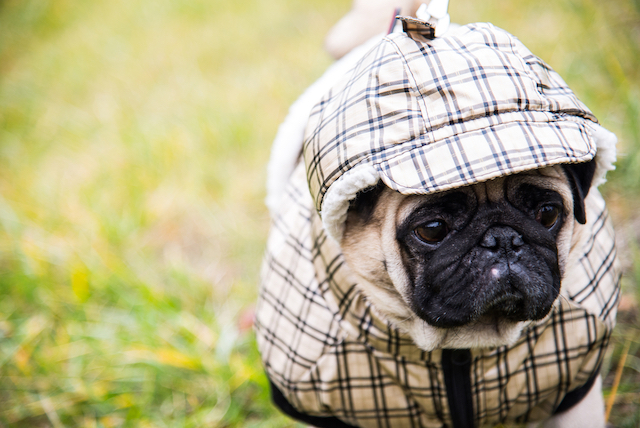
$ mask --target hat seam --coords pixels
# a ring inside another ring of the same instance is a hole
[[[419,84],[413,72],[408,64],[408,60],[396,42],[391,38],[387,37],[385,40],[392,44],[394,49],[399,57],[401,57],[404,68],[413,81],[413,85],[411,87],[412,92],[417,93],[415,97],[419,103],[422,115],[423,132],[418,135],[421,136],[429,133],[433,128],[430,117],[429,117],[426,104],[426,100],[422,97],[418,90]],[[409,39],[410,39],[416,42],[407,35],[404,36]]]
[[[465,134],[459,133],[433,142],[418,145],[407,150],[403,150],[392,156],[381,160],[371,161],[372,165],[375,167],[383,182],[393,189],[402,193],[413,190],[411,193],[422,194],[434,193],[451,189],[474,183],[487,181],[502,176],[515,174],[521,172],[555,165],[587,162],[595,158],[598,150],[596,139],[588,122],[581,123],[574,120],[568,120],[580,126],[582,132],[586,133],[589,143],[589,148],[587,152],[580,154],[565,154],[559,158],[543,160],[538,160],[534,162],[524,162],[518,166],[512,165],[505,171],[487,171],[483,173],[474,173],[472,180],[468,181],[463,178],[454,182],[447,184],[442,183],[438,184],[434,183],[431,189],[425,185],[420,189],[408,186],[400,183],[393,179],[387,172],[383,165],[401,156],[406,155],[408,151],[412,151],[450,139]],[[505,122],[505,124],[521,122],[519,121]],[[531,123],[531,121],[522,121],[525,123]],[[470,132],[476,132],[477,130],[467,131]],[[393,182],[394,186],[388,185]],[[536,122],[542,124],[546,122]]]
[[[541,110],[518,110],[517,109],[497,113],[489,115],[479,115],[469,120],[462,120],[444,125],[433,130],[436,131],[443,128],[462,123],[468,124],[471,122],[504,114],[524,112],[545,113],[556,115],[565,119],[559,120],[539,121],[527,119],[515,120],[493,124],[492,126],[509,124],[514,123],[537,123],[541,124],[546,123],[554,123],[564,121],[587,125],[576,119],[589,120],[584,118],[573,115],[567,115]],[[370,156],[361,158],[357,163],[353,165],[354,167],[365,160],[377,165],[384,162],[394,159],[399,156],[406,154],[406,151],[400,151],[396,154],[382,160],[376,159],[371,159],[371,155],[386,151],[393,150],[389,146],[373,152],[372,151]],[[443,138],[428,140],[415,145],[411,150],[438,143],[442,141],[476,131],[484,128],[478,128],[455,133]],[[397,142],[396,147],[420,140],[424,134],[420,134],[414,139]],[[585,126],[587,132],[589,128]]]
[[[427,135],[446,127],[486,117],[514,112],[541,112],[562,115],[566,115],[577,116],[595,123],[599,123],[594,114],[588,110],[583,110],[579,108],[567,109],[562,110],[553,108],[558,106],[549,102],[547,95],[538,89],[538,92],[549,105],[541,105],[536,106],[528,103],[526,108],[516,108],[495,112],[479,114],[475,116],[466,116],[460,112],[460,118],[456,121],[451,121],[437,125],[433,125],[426,105],[426,101],[419,90],[420,86],[416,77],[408,63],[407,58],[391,35],[398,34],[402,34],[408,39],[412,40],[417,44],[412,38],[403,33],[393,33],[389,36],[385,37],[384,41],[390,43],[398,56],[402,59],[403,66],[412,80],[413,84],[410,89],[416,94],[415,98],[419,103],[422,115],[423,129],[424,132],[420,133],[417,138]],[[534,82],[540,83],[529,62],[524,60],[524,55],[518,52],[516,44],[514,42],[518,38],[505,32],[509,36],[508,39],[511,52],[521,65],[522,70],[526,70],[527,77]],[[527,50],[528,54],[539,61],[540,65],[547,71],[552,69],[543,61]],[[483,32],[483,27],[476,24],[469,24],[469,29],[475,31]],[[488,27],[495,29],[498,28],[487,22]],[[432,139],[432,143],[438,140]],[[419,51],[423,50],[420,46]],[[467,110],[474,110],[470,108]]]

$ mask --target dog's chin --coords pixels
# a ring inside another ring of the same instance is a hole
[[[523,329],[530,325],[532,321],[521,321],[517,322],[505,320],[499,320],[486,317],[464,326],[449,328],[441,328],[433,326],[417,317],[403,326],[419,348],[425,351],[432,351],[439,348],[450,349],[485,348],[490,348],[514,344],[521,335]]]
[[[480,316],[476,321],[462,326],[446,328],[433,326],[413,313],[394,288],[385,289],[373,286],[362,277],[356,281],[354,276],[354,282],[369,285],[361,288],[371,303],[374,311],[383,319],[389,322],[399,330],[411,337],[418,348],[428,352],[441,348],[450,349],[491,348],[514,344],[519,338],[523,330],[534,323],[543,322],[548,316],[538,321],[513,321],[495,316],[487,315]]]

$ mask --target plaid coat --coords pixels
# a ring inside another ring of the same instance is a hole
[[[350,425],[366,427],[439,427],[452,424],[443,370],[443,350],[422,351],[367,301],[339,248],[340,228],[348,203],[358,191],[380,180],[401,193],[427,193],[551,164],[590,160],[598,149],[589,124],[596,120],[553,72],[532,56],[528,58],[546,77],[547,98],[537,104],[527,97],[510,97],[512,103],[488,102],[495,94],[486,70],[498,70],[498,62],[512,61],[499,52],[492,67],[472,66],[473,79],[461,78],[458,88],[466,83],[482,90],[469,99],[452,87],[438,95],[418,83],[418,97],[430,96],[439,108],[400,89],[371,76],[371,69],[398,60],[409,62],[433,46],[419,37],[412,41],[406,34],[391,35],[351,72],[312,112],[304,149],[305,159],[298,164],[275,214],[265,257],[255,325],[258,343],[268,377],[290,414],[322,418],[334,417]],[[492,424],[541,420],[553,414],[569,392],[579,389],[597,375],[615,320],[619,289],[613,233],[603,200],[593,187],[586,201],[589,237],[581,249],[572,252],[576,260],[568,267],[557,304],[547,318],[528,327],[513,346],[471,350],[470,375],[475,426]],[[453,46],[469,34],[495,50],[519,51],[520,58],[528,55],[513,37],[491,26],[470,26],[459,40],[446,40],[447,49],[470,51],[468,42]],[[388,109],[372,108],[371,99],[365,102],[364,112],[343,113],[364,97],[356,79],[364,75],[377,88],[387,88],[371,97]],[[470,154],[465,164],[447,168],[455,153]],[[502,77],[520,80],[523,76],[504,66]],[[505,149],[500,138],[525,135]],[[332,195],[332,186],[343,181],[351,186]],[[365,179],[352,180],[351,170],[365,170]],[[462,76],[451,69],[439,77],[446,84],[445,76]],[[446,156],[442,149],[454,145],[459,151]],[[401,107],[392,107],[383,97],[392,96]],[[469,76],[470,62],[457,64]],[[395,43],[410,47],[387,51]],[[398,86],[411,79],[399,74]],[[430,149],[438,149],[436,163]],[[429,75],[427,81],[438,81],[438,76]],[[480,104],[471,106],[466,110],[464,102]],[[506,82],[497,80],[496,90]]]

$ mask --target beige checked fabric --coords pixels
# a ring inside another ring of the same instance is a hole
[[[326,235],[308,190],[303,165],[298,165],[282,204],[280,214],[275,218],[264,263],[256,323],[258,343],[268,377],[299,412],[314,416],[337,417],[349,424],[364,427],[442,427],[451,423],[441,363],[441,351],[423,352],[414,345],[411,338],[401,333],[376,312],[362,294],[336,243]],[[594,374],[603,358],[614,323],[619,294],[618,274],[615,268],[615,250],[612,230],[603,201],[593,188],[587,200],[587,226],[592,233],[577,264],[567,274],[568,280],[562,284],[562,297],[547,320],[526,330],[514,346],[472,350],[471,376],[476,426],[540,420],[551,415],[566,393],[580,387]]]
[[[587,126],[597,118],[576,97],[559,75],[532,53],[514,36],[489,24],[474,24],[462,28],[450,36],[428,40],[416,35],[410,37],[404,33],[392,33],[367,54],[312,110],[303,149],[310,189],[318,210],[322,211],[323,199],[330,186],[346,172],[373,165],[387,186],[405,194],[434,192],[490,179],[503,175],[554,164],[588,161],[595,155],[596,147]]]
[[[373,176],[404,195],[440,191],[547,165],[590,161],[598,150],[590,127],[597,121],[554,71],[532,54],[513,36],[488,24],[472,24],[444,37],[430,40],[416,34],[394,33],[381,40],[316,106],[311,113],[303,147],[304,160],[299,163],[274,218],[264,261],[256,320],[257,341],[268,377],[297,411],[310,416],[335,417],[354,426],[387,428],[452,426],[440,351],[424,352],[373,308],[363,295],[338,246],[323,226],[326,204],[339,183],[360,170],[376,171]],[[476,426],[539,420],[552,414],[567,392],[577,389],[592,378],[603,358],[614,323],[619,295],[619,275],[616,268],[613,232],[600,194],[593,187],[586,201],[589,237],[577,262],[568,271],[556,306],[547,319],[526,329],[514,346],[472,350],[471,381]]]

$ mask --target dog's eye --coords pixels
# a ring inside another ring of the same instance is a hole
[[[558,219],[559,215],[559,209],[552,205],[545,205],[538,210],[536,214],[536,220],[543,226],[548,229],[552,228],[556,223]]]
[[[440,220],[435,220],[418,227],[415,230],[417,237],[421,240],[428,243],[436,243],[441,241],[445,238],[449,231],[446,223]]]

